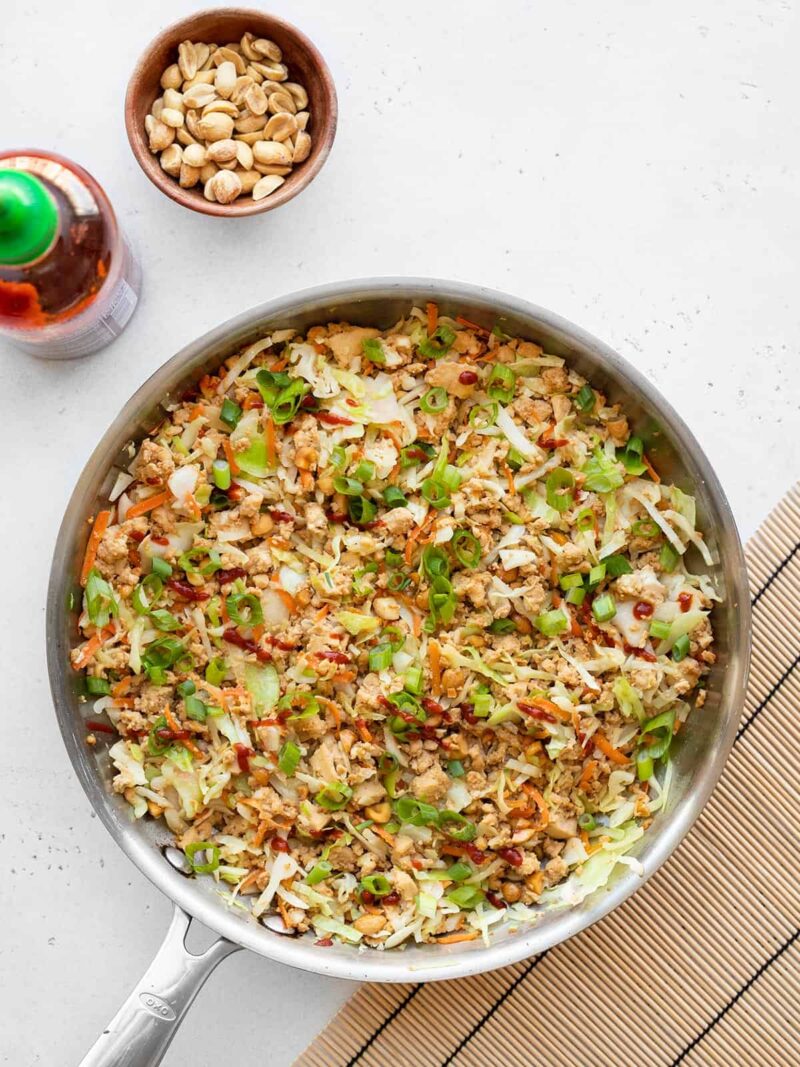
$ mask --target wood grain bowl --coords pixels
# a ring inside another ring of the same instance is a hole
[[[176,203],[203,214],[220,217],[242,217],[273,210],[296,196],[314,179],[327,159],[335,136],[337,123],[337,97],[333,80],[325,61],[313,43],[299,30],[285,21],[262,11],[232,8],[206,10],[176,22],[158,34],[148,46],[135,68],[129,82],[125,102],[125,122],[128,139],[135,158],[149,180]],[[251,196],[242,196],[228,205],[205,200],[202,185],[186,189],[161,168],[158,156],[150,152],[144,121],[154,102],[162,93],[160,79],[165,68],[176,61],[178,45],[183,41],[227,43],[240,40],[246,31],[278,43],[292,78],[304,86],[309,96],[311,150],[308,158],[296,166],[280,188],[263,200],[254,201]]]

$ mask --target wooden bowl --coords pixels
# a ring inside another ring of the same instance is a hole
[[[125,122],[128,139],[138,163],[151,182],[178,204],[207,215],[227,217],[240,217],[273,210],[293,198],[311,182],[323,165],[331,149],[337,126],[337,98],[332,76],[321,54],[304,34],[284,20],[257,10],[232,8],[201,11],[175,23],[155,37],[136,66],[130,79],[125,100]],[[291,79],[303,85],[309,95],[311,150],[307,159],[295,167],[276,191],[258,202],[248,195],[224,205],[204,199],[202,184],[186,189],[160,167],[159,156],[150,152],[144,121],[153,103],[162,93],[160,78],[166,67],[176,62],[178,45],[185,40],[223,45],[240,40],[246,31],[279,44]]]

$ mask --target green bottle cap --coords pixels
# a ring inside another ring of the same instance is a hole
[[[16,169],[0,169],[0,264],[13,265],[26,264],[38,258],[51,246],[58,232],[59,216],[56,202],[40,179],[24,171]]]

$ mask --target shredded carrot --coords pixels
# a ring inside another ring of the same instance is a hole
[[[466,850],[463,846],[457,845],[449,842],[441,846],[439,850],[441,854],[456,856],[464,855]]]
[[[535,829],[543,829],[549,822],[549,809],[540,791],[533,786],[529,781],[522,784],[522,789],[533,799],[540,811],[540,819],[535,825]]]
[[[286,366],[288,361],[285,357],[277,360],[271,365],[270,370],[274,373],[281,372]],[[322,352],[326,351],[323,345]]]
[[[345,684],[355,680],[357,675],[355,670],[349,670],[347,671],[342,671],[337,673],[332,679],[333,683]]]
[[[481,336],[488,338],[491,336],[491,331],[469,320],[462,316],[456,316],[455,319],[458,323],[468,328],[473,330]]]
[[[582,637],[583,632],[577,620],[577,618],[574,614],[570,612],[571,631],[572,636],[577,637]]]
[[[568,539],[566,536],[558,531],[552,531],[551,535],[553,539],[557,544],[562,545],[566,544]]]
[[[240,472],[240,468],[236,462],[232,446],[231,446],[229,438],[227,436],[223,438],[223,449],[230,468],[231,474],[235,475]]]
[[[330,604],[325,603],[316,614],[314,619],[315,623],[321,622],[328,614],[330,610]]]
[[[434,509],[431,509],[421,524],[420,524],[409,534],[408,539],[404,553],[404,559],[407,565],[411,565],[415,543],[429,524],[433,522],[435,515]]]
[[[204,406],[200,403],[196,403],[190,410],[189,417],[189,421],[191,422],[200,417],[204,414]]]
[[[263,872],[259,867],[250,871],[250,873],[240,882],[238,891],[240,895],[249,893],[257,880],[259,876]]]
[[[628,757],[618,749],[614,747],[602,733],[598,732],[594,734],[594,740],[597,747],[613,762],[619,765],[627,765],[630,761]]]
[[[395,840],[394,836],[388,831],[381,826],[377,825],[374,825],[370,828],[387,843],[391,846],[394,846]]]
[[[502,466],[503,471],[507,479],[509,492],[512,496],[516,494],[516,489],[514,479],[514,474],[510,467],[504,462]]]
[[[585,792],[588,785],[592,778],[594,771],[598,764],[596,760],[591,759],[586,764],[579,780],[578,785],[578,789]]]
[[[272,417],[268,415],[265,425],[265,435],[268,466],[273,467],[277,465],[277,457],[275,431],[275,425]]]
[[[80,584],[85,587],[90,572],[94,564],[100,543],[109,523],[111,516],[111,510],[103,510],[97,514],[89,537],[80,575]]]
[[[263,636],[265,631],[265,626],[262,624],[260,624],[252,627],[252,634],[253,638],[256,642],[260,641]]]
[[[556,718],[569,723],[571,719],[570,713],[561,708],[553,702],[543,697],[535,697],[528,700],[527,698],[524,702],[549,713]]]
[[[133,698],[129,698],[121,697],[113,700],[113,706],[119,708],[123,708],[132,709],[134,706],[134,702]]]
[[[120,697],[130,688],[131,682],[130,676],[123,678],[112,687],[111,692],[112,697],[116,698]]]
[[[456,932],[437,937],[436,944],[451,944],[475,940],[480,936],[480,931],[473,929],[467,932]]]
[[[337,732],[340,727],[342,719],[341,711],[338,705],[333,701],[325,697],[319,696],[317,698],[318,702],[327,708],[331,713],[334,719]]]
[[[402,445],[400,440],[394,432],[387,426],[382,426],[379,432],[390,439],[399,453],[402,449]]]
[[[261,846],[268,830],[270,826],[270,822],[267,820],[261,820],[258,826],[257,832],[254,836],[252,844],[257,848]]]
[[[147,513],[167,503],[170,498],[170,494],[168,490],[164,490],[134,504],[129,508],[126,517],[129,520]]]
[[[192,741],[190,739],[186,739],[181,742],[184,746],[193,756],[197,760],[202,761],[205,759],[205,755],[201,749]]]
[[[297,603],[294,597],[285,590],[277,586],[275,590],[291,614],[297,610]]]
[[[647,469],[653,481],[657,484],[661,484],[661,479],[659,475],[652,465],[646,453],[643,453],[641,458]]]
[[[308,471],[304,470],[300,472],[300,480],[302,489],[306,492],[310,492],[313,487],[314,483],[313,475]]]
[[[77,656],[73,660],[73,665],[75,669],[81,669],[87,665],[93,657],[96,651],[100,648],[103,643],[104,637],[103,631],[97,631],[85,644]]]
[[[428,302],[426,305],[427,319],[427,331],[429,336],[433,335],[437,327],[438,321],[438,307],[436,303],[432,302]]]
[[[169,705],[166,704],[162,712],[169,728],[172,732],[177,732],[181,729],[180,725],[172,713]]]
[[[367,743],[371,743],[374,739],[364,720],[358,716],[354,721],[361,740]]]
[[[438,641],[431,640],[428,645],[429,661],[431,673],[431,691],[434,698],[440,695],[441,691],[441,650]]]
[[[555,556],[551,562],[550,573],[550,582],[553,587],[558,586],[559,580],[558,564]]]
[[[277,903],[280,914],[286,928],[289,929],[293,929],[293,925],[290,918],[286,905],[281,897],[277,897]]]
[[[588,833],[585,831],[581,831],[579,835],[584,846],[588,851],[589,847],[589,842]]]

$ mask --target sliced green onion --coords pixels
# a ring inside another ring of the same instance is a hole
[[[679,554],[671,544],[665,543],[662,547],[659,556],[659,564],[663,572],[668,573],[672,573],[677,566],[680,558]]]
[[[182,624],[175,616],[165,609],[158,609],[150,612],[149,617],[153,622],[158,630],[168,632],[175,631],[182,628]]]
[[[561,468],[556,468],[549,473],[545,483],[547,504],[560,513],[566,512],[573,502],[571,491],[575,484],[575,478],[571,471]]]
[[[202,874],[215,872],[219,866],[220,851],[219,847],[208,842],[201,841],[187,845],[184,851],[188,861],[194,873]],[[205,857],[205,862],[200,863],[196,862],[194,858],[199,853],[204,853]]]
[[[448,404],[449,398],[445,389],[441,387],[433,387],[420,398],[420,407],[423,412],[434,414],[445,410]]]
[[[362,350],[365,357],[370,361],[378,365],[385,365],[387,361],[383,347],[380,340],[376,338],[367,338],[362,341]]]
[[[600,624],[608,621],[613,618],[617,611],[615,600],[611,594],[605,593],[595,599],[592,604],[592,611],[595,618]]]
[[[428,338],[419,344],[419,352],[424,356],[430,358],[437,358],[447,353],[451,347],[456,337],[456,331],[446,324],[441,324],[437,328]]]
[[[436,824],[439,817],[439,812],[434,806],[408,795],[396,799],[393,803],[393,808],[402,822],[419,826]]]
[[[237,625],[256,626],[263,623],[263,613],[260,599],[254,594],[230,594],[225,599],[226,608],[231,621]]]
[[[354,477],[361,482],[367,482],[374,479],[376,470],[374,463],[368,460],[361,460],[354,472]]]
[[[256,378],[256,385],[266,405],[271,409],[275,403],[282,390],[290,384],[291,380],[288,374],[284,372],[273,372],[263,368],[258,371]]]
[[[391,891],[392,887],[387,877],[382,874],[371,874],[362,878],[360,884],[362,891],[366,891],[376,897],[380,897],[388,895]]]
[[[583,584],[583,575],[579,573],[575,572],[561,576],[559,583],[562,590],[567,591],[573,588],[577,588]]]
[[[142,662],[145,667],[167,668],[175,664],[186,652],[185,647],[181,641],[173,637],[164,637],[156,640],[148,645],[142,657]]]
[[[661,758],[665,755],[671,744],[674,733],[675,717],[675,710],[671,709],[661,713],[644,724],[641,729],[642,736],[655,735],[655,740],[640,750],[653,760]]]
[[[473,869],[467,864],[461,861],[457,861],[448,868],[445,873],[446,877],[452,881],[457,882],[462,882],[473,875]]]
[[[388,576],[386,584],[389,591],[394,592],[399,592],[406,588],[410,582],[410,577],[401,571],[395,570]]]
[[[577,821],[579,828],[587,832],[595,829],[597,825],[596,820],[593,814],[585,812],[579,816]]]
[[[281,392],[276,399],[272,407],[272,417],[275,424],[285,424],[294,418],[305,395],[309,392],[310,386],[300,379],[293,379]]]
[[[587,413],[591,412],[595,405],[596,399],[594,391],[588,384],[584,384],[577,393],[575,398],[575,402],[580,411]]]
[[[293,776],[299,764],[301,756],[301,752],[299,747],[294,741],[288,740],[281,747],[278,754],[278,765],[281,772],[288,777]]]
[[[477,686],[470,696],[470,700],[473,706],[474,714],[479,717],[488,717],[492,708],[493,702],[493,697],[487,686],[481,684]]]
[[[424,548],[422,555],[422,564],[425,575],[430,579],[439,576],[449,577],[450,572],[450,564],[446,553],[441,547],[430,545]]]
[[[435,449],[430,445],[424,442],[415,441],[412,445],[405,446],[400,453],[400,464],[401,468],[407,468],[429,460],[433,458],[435,454]]]
[[[393,654],[391,645],[387,644],[380,644],[370,650],[368,660],[369,670],[377,672],[387,669],[392,664]]]
[[[318,701],[311,693],[301,690],[290,690],[278,702],[277,706],[278,710],[292,710],[296,706],[302,707],[302,711],[296,712],[289,716],[289,721],[299,721],[311,718],[320,713],[320,707]]]
[[[213,479],[216,487],[222,490],[227,490],[231,484],[231,470],[228,461],[220,458],[213,461],[212,468]]]
[[[488,632],[494,635],[506,635],[515,632],[517,628],[513,620],[506,618],[500,618],[492,621],[489,625]]]
[[[475,429],[483,429],[495,425],[499,412],[499,406],[497,402],[493,402],[489,404],[477,404],[470,409],[469,417],[468,421],[470,426]]]
[[[315,796],[315,802],[324,809],[330,811],[335,811],[342,810],[347,804],[352,795],[352,790],[350,786],[342,782],[333,782],[325,785]]]
[[[457,778],[464,777],[466,772],[463,763],[459,760],[452,760],[447,763],[448,773],[451,777]]]
[[[400,651],[404,646],[406,639],[406,633],[399,627],[395,625],[389,625],[383,629],[381,636],[382,642],[388,642],[391,648],[393,653]]]
[[[481,544],[477,537],[468,530],[460,529],[455,531],[450,542],[453,554],[463,566],[472,569],[477,567],[482,555]]]
[[[134,589],[131,595],[131,600],[136,614],[147,615],[163,591],[163,582],[160,576],[153,571],[143,579]]]
[[[432,580],[429,595],[429,605],[433,622],[450,623],[454,617],[457,605],[457,599],[450,580],[443,576],[437,576]]]
[[[422,693],[423,671],[419,665],[413,665],[407,668],[404,677],[404,684],[406,689],[411,693],[418,696]]]
[[[333,485],[336,492],[351,497],[358,496],[363,493],[364,486],[362,482],[354,478],[343,476],[336,476],[333,480]]]
[[[207,665],[205,669],[205,679],[210,685],[219,686],[224,679],[227,673],[227,666],[225,660],[220,657],[214,657]]]
[[[653,777],[654,771],[654,760],[645,749],[636,753],[636,762],[637,778],[641,781],[646,781]]]
[[[592,508],[586,508],[577,513],[575,520],[575,524],[579,532],[586,532],[594,528],[595,524],[595,516]]]
[[[616,578],[628,573],[632,573],[632,567],[628,560],[623,556],[618,554],[614,554],[605,558],[606,574],[612,578]]]
[[[548,637],[554,637],[565,631],[568,625],[568,621],[565,615],[562,611],[556,609],[541,614],[534,619],[534,625],[539,629],[542,634]]]
[[[599,584],[606,576],[606,564],[602,562],[591,568],[588,577],[587,584],[591,587]]]
[[[199,573],[207,577],[212,575],[223,566],[218,552],[214,549],[202,546],[197,546],[184,553],[179,557],[178,562],[182,569],[188,574]],[[196,562],[204,559],[207,561],[198,566]]]
[[[196,684],[191,680],[187,679],[179,683],[176,687],[176,691],[183,697],[190,696],[196,692]]]
[[[663,620],[656,620],[651,621],[649,628],[649,634],[656,639],[661,640],[667,640],[671,631],[671,623]]]
[[[184,703],[186,712],[189,718],[201,722],[205,721],[208,712],[207,705],[198,697],[194,695],[190,695],[185,697]]]
[[[688,654],[690,649],[690,639],[688,634],[681,634],[675,641],[672,648],[672,657],[675,662],[679,662],[685,658]]]
[[[658,536],[660,532],[658,524],[651,520],[637,520],[632,525],[631,529],[634,536],[646,538],[653,538]]]
[[[337,445],[332,449],[330,459],[332,465],[337,469],[341,469],[345,467],[347,463],[347,455],[343,446]]]
[[[110,683],[104,679],[90,676],[86,678],[86,687],[88,694],[99,696],[110,694],[111,690]]]
[[[443,485],[432,477],[428,477],[422,482],[421,489],[421,493],[425,500],[438,510],[444,509],[450,505],[451,501],[450,497]]]
[[[491,399],[505,405],[513,401],[516,385],[516,376],[510,368],[502,364],[494,364],[486,386],[487,396]]]
[[[449,492],[454,492],[459,488],[464,479],[464,477],[460,470],[454,465],[448,463],[440,473],[437,480]]]
[[[463,815],[454,811],[446,810],[439,813],[438,818],[438,826],[445,834],[455,840],[466,842],[472,841],[477,835],[477,826]]]
[[[383,492],[383,499],[388,508],[404,507],[408,504],[408,500],[401,490],[395,486],[391,485],[385,488]],[[387,550],[386,557],[388,557],[390,550]]]
[[[99,628],[106,626],[112,616],[116,616],[118,612],[118,606],[114,592],[110,584],[104,580],[96,568],[92,568],[88,576],[85,591],[87,613],[92,623]]]
[[[377,507],[374,503],[363,496],[350,496],[348,499],[348,513],[352,522],[357,525],[365,525],[373,521],[377,513]]]
[[[233,401],[226,397],[223,401],[220,412],[220,420],[232,429],[236,427],[242,416],[243,412],[242,408]]]
[[[571,588],[566,594],[565,599],[567,603],[575,606],[579,606],[583,604],[586,594],[586,590],[583,586]]]
[[[162,579],[169,578],[173,572],[172,566],[160,557],[152,557],[152,573]]]
[[[461,885],[446,894],[446,898],[463,910],[470,910],[475,908],[486,899],[484,892],[474,885]]]
[[[384,562],[388,568],[395,568],[401,566],[404,562],[404,557],[402,552],[387,547],[384,554]]]
[[[320,859],[310,870],[305,880],[306,885],[313,886],[319,884],[327,878],[333,873],[333,867],[329,861]]]
[[[525,462],[525,458],[516,448],[510,447],[506,457],[506,462],[509,468],[514,472],[519,471]]]
[[[158,736],[159,732],[168,729],[166,718],[162,715],[156,718],[151,727],[148,735],[147,750],[150,755],[158,756],[166,754],[172,743],[171,740],[164,740]]]

